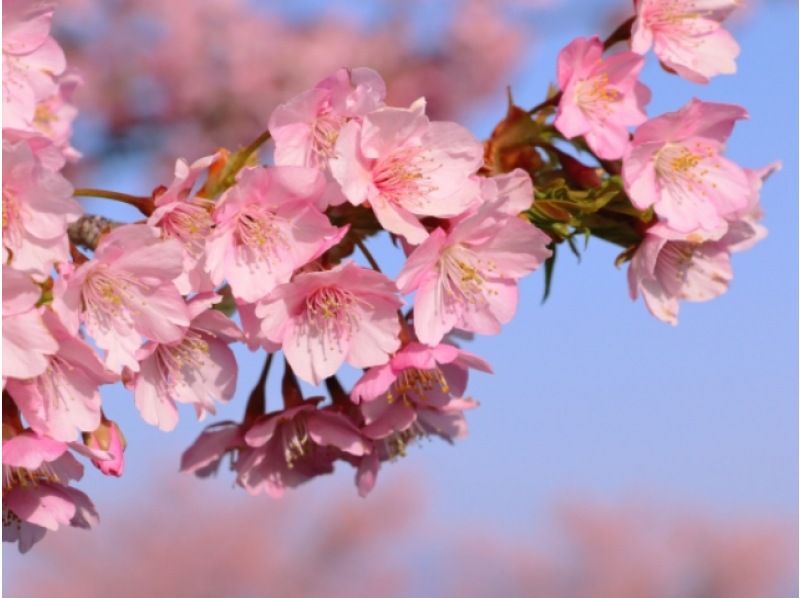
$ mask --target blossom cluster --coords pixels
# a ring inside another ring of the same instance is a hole
[[[639,1],[636,15],[604,42],[597,37],[575,39],[558,55],[559,92],[528,112],[513,106],[485,145],[459,124],[429,118],[423,97],[406,106],[387,105],[385,81],[372,68],[342,68],[271,111],[267,130],[239,152],[221,150],[191,162],[177,160],[173,180],[144,197],[74,187],[60,174],[66,162],[79,157],[69,143],[75,110],[68,101],[77,78],[67,73],[63,53],[50,34],[53,4],[12,1],[4,4],[3,89],[3,540],[18,541],[22,551],[59,525],[90,526],[98,517],[88,497],[71,485],[83,472],[73,453],[87,458],[107,476],[123,474],[125,440],[119,425],[104,415],[99,389],[104,384],[124,383],[144,421],[166,432],[177,427],[180,403],[191,406],[201,421],[235,396],[239,368],[230,345],[240,342],[265,355],[262,373],[248,399],[242,420],[211,423],[183,455],[181,469],[205,478],[228,460],[238,485],[251,493],[276,496],[345,462],[354,468],[359,494],[370,493],[382,464],[403,455],[410,444],[433,436],[451,442],[466,435],[465,412],[478,404],[466,392],[469,370],[491,372],[489,363],[458,346],[455,337],[498,334],[518,310],[518,281],[547,263],[551,272],[557,246],[578,234],[591,234],[623,245],[632,296],[641,293],[654,316],[675,324],[679,300],[707,300],[724,292],[731,278],[730,253],[750,246],[765,235],[758,198],[762,180],[773,167],[749,171],[722,156],[723,144],[745,112],[741,107],[694,100],[679,111],[648,119],[649,89],[638,80],[649,43],[668,70],[696,81],[729,71],[737,49],[719,24],[727,9],[701,10],[699,0]],[[146,218],[130,224],[91,219],[73,197],[91,195],[133,204]],[[383,272],[365,243],[378,234],[388,235],[403,253],[404,263],[394,278]],[[282,406],[266,408],[265,386],[275,354],[283,353]],[[555,138],[593,156],[595,169],[551,143]],[[270,138],[275,146],[270,165],[259,164],[257,150]],[[348,365],[359,377],[348,391],[338,378]],[[304,396],[300,381],[325,388],[325,396]],[[609,47],[628,39],[632,49],[607,54]],[[370,267],[352,258],[358,249]]]

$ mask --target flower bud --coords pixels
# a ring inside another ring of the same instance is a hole
[[[122,476],[124,469],[124,453],[126,442],[122,431],[115,422],[103,418],[101,424],[94,432],[84,435],[84,443],[90,448],[105,451],[109,454],[110,459],[92,459],[92,463],[105,475]]]

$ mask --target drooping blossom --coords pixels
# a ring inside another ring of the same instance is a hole
[[[189,166],[184,160],[177,160],[174,173],[175,178],[171,185],[155,196],[155,209],[148,219],[148,224],[160,229],[164,238],[178,239],[183,249],[183,266],[181,274],[175,281],[176,286],[183,295],[195,292],[207,292],[213,290],[213,284],[206,269],[205,244],[211,233],[214,224],[211,214],[212,202],[191,193],[198,179],[214,161],[215,156],[208,156],[197,160]]]
[[[241,332],[229,318],[211,307],[221,298],[212,294],[196,295],[187,305],[190,321],[188,328],[179,339],[168,342],[149,341],[136,354],[139,364],[138,372],[131,379],[136,407],[145,421],[165,431],[173,430],[178,421],[177,403],[193,404],[199,419],[207,413],[216,413],[215,402],[228,402],[235,392],[238,369],[236,361],[228,343],[242,340]]]
[[[3,265],[2,272],[2,373],[4,381],[9,377],[20,379],[29,379],[40,375],[47,369],[50,357],[59,350],[59,344],[43,321],[40,310],[35,307],[41,296],[41,289],[28,275]]]
[[[80,318],[99,347],[106,351],[105,364],[111,370],[120,374],[124,366],[135,372],[140,368],[135,354],[141,343],[141,337],[158,342],[167,343],[181,340],[189,323],[187,307],[172,281],[182,272],[183,250],[177,240],[161,240],[152,228],[144,224],[122,225],[102,237],[91,261],[82,264],[70,273],[64,270],[56,288],[56,301],[67,328],[73,332],[78,329]]]
[[[236,463],[237,480],[250,494],[266,493],[274,498],[281,497],[286,487],[294,487],[316,476],[333,472],[333,463],[341,452],[359,458],[371,450],[369,443],[347,417],[334,411],[318,409],[311,400],[277,413],[267,414],[256,421],[244,435],[245,443],[254,449]]]
[[[568,139],[583,135],[588,145],[598,157],[609,160],[620,159],[629,143],[628,127],[643,124],[647,119],[645,109],[650,97],[649,89],[637,80],[645,59],[634,52],[621,52],[603,59],[603,44],[598,37],[577,38],[561,50],[558,59],[558,81],[562,94],[554,124]]]
[[[485,203],[474,213],[454,223],[448,232],[439,227],[418,247],[412,252],[397,279],[398,286],[403,294],[416,291],[414,302],[414,329],[419,340],[435,347],[452,328],[486,334],[497,334],[503,324],[509,322],[515,313],[518,299],[517,280],[533,271],[549,257],[549,237],[531,224],[514,216],[531,205],[533,196],[532,184],[527,174],[518,170],[498,178],[507,190],[499,191],[498,183],[490,179],[483,186]]]
[[[707,83],[711,77],[721,74],[731,74],[736,72],[735,60],[739,53],[739,46],[731,34],[722,27],[721,23],[731,12],[742,4],[740,0],[639,0],[637,4],[637,15],[632,27],[631,46],[634,52],[645,54],[652,46],[656,55],[665,66],[688,80],[698,83]]]
[[[238,184],[225,193],[214,210],[215,228],[206,245],[208,270],[215,285],[227,280],[235,297],[247,302],[253,302],[262,298],[280,284],[288,282],[295,270],[313,260],[339,241],[346,230],[333,227],[328,219],[312,204],[325,190],[324,178],[318,170],[304,167],[285,166],[269,168],[251,168],[242,172]]]
[[[397,297],[395,284],[384,275],[348,262],[326,271],[300,273],[290,283],[280,286],[257,307],[256,312],[262,320],[262,332],[270,341],[280,344],[291,367],[303,379],[316,385],[332,374],[345,362],[356,367],[368,367],[386,363],[391,355],[399,346],[400,324],[397,311],[403,302]]]
[[[50,26],[55,2],[31,2],[24,0],[9,0],[3,3],[3,85],[3,128],[30,130],[34,120],[37,102],[48,98],[58,92],[54,77],[62,73],[66,66],[64,54],[60,47],[50,35]]]
[[[66,329],[55,312],[50,308],[42,310],[42,318],[52,336],[58,343],[58,351],[49,358],[46,369],[37,377],[24,380],[9,379],[6,388],[28,423],[37,433],[64,442],[74,441],[77,432],[92,432],[101,424],[101,404],[98,386],[116,381],[117,377],[106,370],[93,349],[79,337]]]
[[[403,236],[410,244],[420,244],[428,235],[418,216],[453,217],[465,212],[479,197],[478,182],[472,177],[483,163],[483,148],[471,133],[456,123],[430,121],[424,112],[424,100],[419,100],[409,108],[382,108],[364,116],[362,124],[352,120],[342,128],[336,147],[336,156],[329,164],[334,177],[341,185],[343,194],[352,204],[359,205],[367,202],[385,230]]]
[[[762,215],[759,203],[759,194],[762,182],[780,164],[772,164],[762,169],[746,171],[751,188],[747,206],[737,213],[732,214],[727,226],[704,238],[696,233],[688,236],[673,230],[661,223],[652,226],[631,260],[628,272],[629,290],[632,300],[641,294],[648,309],[654,316],[665,322],[676,326],[680,300],[699,302],[713,299],[726,291],[733,276],[731,265],[731,253],[748,249],[767,235],[766,229],[759,221]]]
[[[25,141],[12,142],[3,140],[3,182],[2,186],[3,230],[3,262],[12,265],[15,269],[28,272],[40,278],[48,276],[54,263],[66,261],[69,255],[68,241],[66,234],[67,225],[78,218],[82,211],[79,205],[72,197],[73,187],[59,174],[46,168],[33,151],[32,144]]]
[[[246,451],[250,450],[244,439],[244,433],[249,427],[230,421],[222,421],[210,425],[198,436],[189,448],[182,454],[180,470],[184,472],[192,473],[199,477],[207,477],[217,472],[224,456],[235,453],[240,456]]]
[[[745,207],[751,190],[750,182],[744,169],[721,155],[724,143],[730,135],[736,121],[747,117],[746,110],[735,105],[706,102],[694,99],[679,110],[651,119],[636,130],[631,144],[624,158],[622,174],[626,190],[634,206],[643,210],[652,206],[659,217],[666,221],[673,230],[685,233],[699,231],[707,233],[726,226],[725,217]]]
[[[94,505],[84,493],[69,486],[69,482],[79,480],[83,474],[83,467],[68,451],[67,444],[25,430],[7,437],[12,429],[4,424],[4,432],[2,456],[3,482],[3,542],[17,542],[20,552],[26,552],[49,531],[54,531],[63,525],[85,528],[93,526],[98,519]]]
[[[275,161],[276,165],[304,166],[316,168],[325,168],[329,159],[333,157],[336,143],[342,126],[350,119],[361,117],[383,106],[387,88],[378,73],[368,68],[342,69],[320,82],[313,88],[278,106],[273,112],[269,121],[269,129],[275,144]]]

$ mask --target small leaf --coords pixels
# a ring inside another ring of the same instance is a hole
[[[553,274],[557,251],[557,246],[555,243],[551,243],[548,247],[552,252],[551,256],[546,260],[544,265],[545,283],[543,295],[541,303],[544,304],[548,298],[550,294]]]

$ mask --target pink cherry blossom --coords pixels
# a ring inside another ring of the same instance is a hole
[[[427,230],[417,219],[422,216],[453,217],[465,212],[479,198],[478,182],[472,177],[483,163],[483,147],[470,132],[455,123],[430,121],[424,113],[424,101],[417,101],[410,109],[382,108],[365,116],[362,124],[352,120],[342,128],[336,147],[336,157],[329,162],[332,174],[342,187],[342,191],[349,201],[356,205],[368,202],[382,226],[388,231],[403,236],[409,243],[418,244],[427,237]]]
[[[419,340],[434,347],[453,328],[485,334],[497,334],[503,324],[509,322],[515,313],[518,299],[517,280],[532,272],[550,256],[549,237],[531,224],[510,215],[508,210],[517,211],[522,199],[529,207],[533,197],[532,183],[525,173],[518,171],[498,178],[505,184],[527,180],[522,186],[509,186],[510,192],[487,198],[496,183],[484,184],[485,203],[474,214],[454,223],[449,231],[438,228],[412,253],[398,276],[397,282],[402,293],[416,292],[414,300],[414,329]]]
[[[647,119],[644,106],[649,102],[650,91],[637,80],[645,59],[632,52],[621,52],[604,59],[602,42],[597,36],[590,38],[577,38],[561,50],[558,59],[558,83],[563,93],[554,124],[569,139],[583,135],[588,145],[598,157],[609,160],[620,159],[624,153],[629,141],[628,126],[643,124]]]
[[[739,53],[739,47],[732,35],[721,26],[721,22],[736,8],[741,5],[741,0],[638,0],[637,15],[632,28],[631,46],[634,52],[645,54],[652,46],[659,60],[667,67],[686,79],[699,83],[707,83],[711,77],[720,74],[731,74],[736,72],[735,60]]]
[[[88,332],[100,348],[106,350],[105,363],[110,370],[120,373],[125,366],[136,372],[139,368],[136,352],[140,345],[142,336],[153,341],[166,343],[181,340],[189,323],[189,315],[183,300],[172,281],[182,272],[183,252],[177,240],[161,240],[151,227],[141,224],[119,226],[101,239],[92,260],[81,265],[56,287],[56,301],[67,328],[74,332],[79,326],[78,316],[85,324]]]
[[[277,413],[265,415],[254,423],[244,436],[246,443],[255,450],[249,452],[246,459],[240,459],[237,463],[238,481],[250,494],[257,494],[263,491],[276,498],[282,495],[286,487],[294,487],[315,476],[333,472],[333,463],[339,451],[359,458],[371,450],[368,442],[344,415],[327,410],[320,410],[310,401]]]
[[[736,121],[747,117],[746,111],[739,106],[699,101],[695,99],[678,111],[665,114],[650,120],[637,129],[624,159],[622,175],[627,192],[634,206],[643,210],[653,206],[656,213],[675,231],[689,233],[698,230],[709,232],[726,226],[725,217],[746,207],[752,186],[744,169],[721,156],[723,145],[729,136]]]
[[[215,156],[208,156],[195,161],[190,167],[184,160],[177,160],[175,167],[175,178],[172,184],[156,197],[155,204],[156,208],[148,219],[148,224],[160,229],[164,238],[179,240],[183,249],[183,266],[181,274],[175,281],[176,286],[182,294],[212,291],[214,286],[206,270],[205,243],[211,233],[214,224],[211,214],[213,202],[191,194],[197,180],[207,170],[214,160]]]
[[[94,506],[85,494],[68,485],[70,481],[79,480],[83,474],[83,466],[67,451],[68,445],[28,431],[23,431],[7,438],[4,424],[3,457],[3,541],[18,542],[20,552],[25,552],[45,535],[47,530],[54,531],[63,525],[88,528],[95,524],[98,519]]]
[[[189,326],[181,338],[168,342],[149,342],[136,353],[140,368],[131,381],[136,406],[145,421],[165,431],[173,430],[178,421],[177,403],[193,404],[200,419],[207,413],[216,413],[215,401],[226,402],[232,398],[235,391],[238,370],[236,360],[228,344],[242,339],[241,333],[234,323],[222,313],[211,308],[221,297],[209,294],[195,296],[187,305],[190,319]]]
[[[33,378],[43,373],[48,368],[49,358],[59,350],[59,344],[43,321],[40,311],[35,306],[41,295],[41,288],[26,274],[3,265],[2,274],[2,373],[4,380],[8,377],[23,379]]]
[[[284,166],[269,168],[250,168],[242,173],[238,184],[226,192],[214,211],[215,228],[207,244],[207,265],[213,282],[218,285],[226,278],[235,297],[247,302],[253,302],[262,298],[280,284],[288,282],[294,271],[317,257],[340,240],[346,230],[333,227],[328,219],[312,204],[325,190],[324,178],[318,170],[304,167]]]
[[[415,425],[415,435],[435,433],[447,439],[460,437],[467,428],[461,412],[468,402],[458,402],[464,394],[467,385],[468,369],[472,368],[491,373],[491,368],[488,363],[476,356],[447,343],[431,347],[413,341],[400,350],[388,364],[369,369],[353,388],[350,396],[356,401],[363,401],[361,409],[366,425],[362,432],[372,439],[383,439],[392,434],[405,432]]]
[[[218,472],[221,461],[225,455],[235,453],[242,458],[251,450],[244,441],[244,433],[249,428],[230,421],[223,421],[208,426],[182,455],[180,471],[192,473],[199,477],[207,477]]]
[[[105,369],[93,349],[80,338],[69,332],[52,309],[43,309],[43,318],[48,330],[58,344],[58,351],[49,358],[46,369],[37,377],[26,380],[9,379],[6,389],[33,430],[56,440],[67,442],[74,440],[77,432],[92,432],[100,425],[101,416],[99,385],[114,382],[117,378]]]
[[[362,116],[382,106],[386,93],[386,87],[379,74],[368,68],[346,69],[342,68],[319,83],[313,88],[277,107],[270,116],[269,129],[275,144],[275,163],[279,165],[300,166],[323,168],[334,154],[334,149],[341,127],[350,119]]]
[[[56,93],[44,99],[37,104],[32,124],[34,131],[52,141],[55,146],[60,149],[66,159],[73,162],[79,159],[82,155],[70,144],[73,122],[77,116],[78,110],[72,103],[72,97],[75,91],[83,82],[82,78],[73,72],[59,77]]]
[[[61,175],[46,168],[33,151],[31,143],[24,141],[13,143],[3,140],[3,262],[11,264],[15,269],[29,272],[41,278],[48,276],[54,263],[68,260],[69,253],[66,231],[68,223],[75,221],[81,214],[81,206],[72,198],[73,188]]]
[[[326,271],[297,274],[291,283],[280,286],[257,307],[256,312],[262,320],[262,332],[270,341],[281,344],[287,360],[299,377],[314,384],[318,384],[337,370],[345,361],[356,367],[367,367],[386,363],[391,355],[399,346],[400,324],[397,311],[403,302],[396,296],[396,285],[384,275],[347,262]]]
[[[55,94],[58,90],[53,76],[61,74],[66,66],[63,51],[49,34],[54,2],[31,2],[24,0],[7,0],[3,5],[3,128],[29,129],[33,122],[37,103]]]

